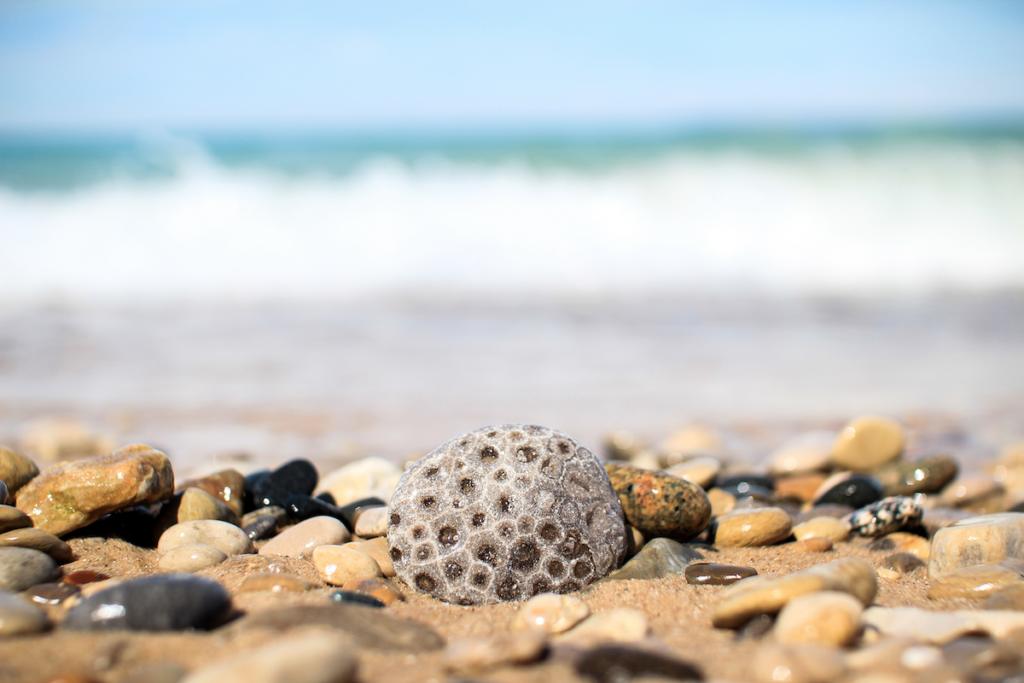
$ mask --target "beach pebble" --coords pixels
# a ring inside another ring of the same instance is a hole
[[[138,444],[124,447],[110,454],[50,467],[33,479],[20,490],[17,497],[17,507],[30,516],[36,528],[60,536],[94,522],[107,513],[127,507],[165,500],[173,494],[173,474],[170,462],[164,454],[147,446]]]
[[[0,589],[15,592],[21,591],[33,585],[49,581],[56,571],[58,566],[56,562],[48,555],[38,550],[28,548],[12,547],[0,548]]]
[[[388,507],[384,506],[364,508],[355,519],[354,528],[355,535],[364,538],[371,538],[385,536],[387,532],[388,514]]]
[[[848,593],[833,591],[822,591],[797,597],[788,602],[779,613],[773,631],[773,636],[777,642],[788,644],[806,643],[831,647],[844,647],[851,644],[858,634],[860,623],[860,617],[864,607],[860,601]]]
[[[8,502],[9,494],[8,488],[6,484],[3,480],[0,480],[0,505],[4,505]]]
[[[989,597],[996,591],[1011,585],[1024,583],[1019,572],[1004,566],[991,566],[980,565],[957,568],[930,578],[927,593],[930,599],[955,598],[983,599]]]
[[[255,506],[260,507],[275,505],[284,507],[288,498],[295,494],[310,495],[317,486],[319,476],[315,467],[312,463],[304,459],[297,459],[288,462],[275,470],[259,478],[252,486],[252,496]]]
[[[938,498],[937,503],[940,507],[957,508],[970,508],[985,503],[988,498],[1001,497],[1005,490],[1003,486],[993,478],[992,474],[974,474],[959,479],[944,489]]]
[[[810,502],[829,476],[823,473],[815,473],[786,477],[777,479],[775,483],[775,490],[778,498],[796,500],[802,502]]]
[[[341,589],[330,593],[327,598],[332,602],[358,605],[362,605],[376,609],[381,609],[386,606],[384,602],[370,595],[363,593]]]
[[[832,683],[842,679],[847,670],[842,654],[837,649],[811,645],[788,646],[767,644],[758,648],[750,662],[749,677],[758,683]]]
[[[1022,654],[1019,645],[998,641],[985,636],[969,635],[958,638],[942,647],[943,659],[953,671],[962,672],[975,681],[1020,681],[1024,673],[1021,669]]]
[[[705,680],[699,666],[648,647],[628,647],[620,645],[603,645],[588,650],[578,657],[574,666],[576,673],[599,683],[619,683],[623,681],[645,680],[652,679],[660,681],[671,680]]]
[[[161,508],[154,525],[154,538],[158,539],[161,534],[175,524],[192,521],[207,520],[216,520],[226,522],[238,526],[240,521],[237,515],[224,503],[205,491],[195,488],[187,488],[173,495],[171,499],[165,502]]]
[[[621,508],[604,469],[590,451],[564,433],[533,425],[502,425],[478,429],[449,441],[412,465],[404,474],[391,499],[387,538],[394,567],[401,580],[419,591],[454,604],[486,604],[526,599],[540,592],[570,592],[607,575],[620,564],[627,548]],[[672,478],[703,496],[703,491],[691,483]]]
[[[1024,559],[1024,513],[998,513],[965,519],[937,531],[932,539],[928,570],[929,580],[957,568],[976,565],[995,565],[1010,557]]]
[[[353,579],[341,586],[343,590],[367,595],[379,600],[384,606],[403,601],[404,597],[394,584],[386,579],[374,577]]]
[[[284,507],[290,520],[297,521],[303,521],[315,517],[330,517],[338,520],[345,524],[347,528],[351,528],[353,520],[351,515],[346,514],[346,510],[321,499],[304,494],[293,494],[286,499]]]
[[[48,619],[43,609],[28,600],[10,592],[0,591],[0,638],[41,632],[48,627]]]
[[[191,488],[202,490],[224,504],[238,517],[242,516],[244,509],[244,476],[235,469],[225,469],[200,478],[186,480],[177,484],[176,490],[181,491]]]
[[[689,540],[701,532],[709,523],[711,510],[707,496],[700,487],[690,482],[665,473],[639,469],[628,465],[608,464],[606,469],[613,488],[621,505],[626,522],[640,531],[646,538],[665,537],[680,541]]]
[[[897,496],[883,499],[877,502],[855,511],[843,520],[851,526],[851,533],[862,536],[876,537],[892,533],[904,528],[913,527],[919,524],[923,514],[923,509],[913,499],[908,497]]]
[[[758,574],[755,569],[748,567],[725,565],[710,563],[695,563],[687,567],[684,572],[687,583],[693,585],[730,585],[744,579]]]
[[[588,617],[591,612],[588,604],[574,597],[549,593],[542,593],[525,602],[515,614],[511,626],[512,631],[536,630],[549,634],[558,634],[569,630]]]
[[[581,622],[574,628],[557,636],[555,642],[562,644],[580,646],[589,646],[604,642],[629,643],[639,642],[647,637],[651,630],[649,622],[643,612],[628,608],[614,608],[610,610],[592,615]]]
[[[895,581],[901,579],[901,574],[894,570],[887,568],[882,567],[876,569],[876,574],[880,579],[884,579],[890,581]]]
[[[792,529],[793,536],[798,540],[816,537],[826,538],[834,542],[846,541],[850,533],[850,525],[842,520],[830,517],[819,517],[796,525]]]
[[[712,516],[718,517],[728,513],[735,509],[737,501],[736,497],[730,493],[726,492],[719,488],[713,488],[707,492],[708,499],[711,509]]]
[[[722,464],[715,458],[708,456],[704,456],[687,460],[666,470],[666,473],[689,481],[706,490],[711,487],[722,468]]]
[[[882,496],[882,486],[872,475],[858,473],[840,472],[830,477],[823,482],[812,499],[815,506],[830,505],[841,505],[848,506],[854,509],[860,508],[880,500]]]
[[[232,624],[231,628],[238,631],[259,630],[285,631],[297,628],[324,626],[343,632],[352,639],[357,646],[387,651],[426,652],[441,649],[446,641],[428,626],[410,620],[391,617],[382,610],[369,609],[365,606],[337,603],[326,606],[303,605],[288,607],[280,607],[246,615]]]
[[[717,519],[714,537],[716,545],[730,547],[754,547],[771,545],[782,541],[790,536],[792,528],[792,519],[784,510],[772,507],[747,510],[737,510]]]
[[[238,593],[251,592],[305,592],[316,587],[315,583],[296,575],[279,572],[259,572],[245,576],[238,588]]]
[[[319,516],[311,518],[283,531],[260,548],[259,555],[266,556],[310,557],[316,547],[326,545],[340,545],[350,540],[351,534],[340,521],[332,517]]]
[[[275,535],[277,530],[278,524],[274,517],[268,515],[264,515],[255,518],[241,528],[252,541],[263,540]]]
[[[683,573],[687,566],[695,562],[703,560],[703,556],[699,551],[667,538],[655,538],[644,545],[640,551],[620,568],[609,575],[604,581],[635,579],[655,579]]]
[[[268,516],[273,518],[276,522],[278,526],[284,526],[290,523],[290,519],[285,509],[279,506],[265,506],[247,513],[241,517],[240,524],[243,528],[253,523],[262,517]]]
[[[375,497],[367,497],[351,502],[338,508],[341,514],[341,518],[350,529],[354,527],[356,517],[366,508],[386,506],[387,504],[379,498]],[[322,494],[328,496],[330,494]]]
[[[355,680],[357,662],[356,653],[349,639],[333,633],[317,633],[296,637],[287,638],[236,653],[227,658],[202,668],[182,679],[181,683],[347,683]]]
[[[382,573],[378,564],[367,554],[353,548],[336,545],[320,545],[313,549],[311,559],[318,572],[321,579],[330,585],[341,586],[354,579],[382,577]]]
[[[658,452],[661,464],[669,467],[691,458],[715,453],[721,451],[722,445],[720,438],[716,431],[712,428],[700,425],[691,425],[674,431],[657,445],[656,451]]]
[[[15,507],[4,505],[0,505],[0,533],[5,533],[12,530],[25,528],[32,526],[32,520],[23,512]]]
[[[0,535],[0,547],[14,547],[31,548],[45,553],[61,564],[70,562],[74,559],[71,547],[54,535],[31,527],[26,527],[5,532]]]
[[[331,494],[337,506],[342,507],[350,503],[364,498],[377,497],[386,505],[390,500],[392,493],[403,473],[402,469],[390,461],[377,457],[370,457],[351,463],[324,476],[316,490],[317,493],[327,492]]]
[[[901,462],[890,465],[874,473],[882,485],[884,496],[911,496],[918,493],[935,493],[940,491],[958,475],[959,465],[955,459],[946,455],[935,455],[908,462]]]
[[[801,553],[814,553],[825,552],[833,549],[833,543],[830,539],[823,537],[812,536],[796,542],[792,544],[789,548],[792,552]]]
[[[911,607],[890,608],[873,606],[867,608],[862,615],[862,624],[885,635],[914,638],[926,644],[944,644],[968,633],[984,633],[1000,638],[1020,629],[1024,629],[1024,613],[1011,611],[961,610],[949,612],[939,612]]]
[[[1005,610],[1024,611],[1024,584],[1020,583],[1013,583],[995,591],[985,602],[983,608],[987,610]]]
[[[908,553],[926,562],[930,558],[931,544],[928,540],[917,535],[905,532],[895,532],[876,539],[868,546],[870,550],[900,553]]]
[[[192,573],[220,564],[227,559],[227,555],[219,549],[209,545],[196,544],[175,547],[169,550],[161,556],[158,562],[158,567],[161,572],[171,572]]]
[[[956,522],[976,516],[968,511],[945,508],[926,508],[924,510],[921,523],[930,538],[934,536],[939,529],[955,524]]]
[[[77,570],[64,576],[61,580],[62,582],[73,585],[85,585],[108,580],[111,577],[103,573],[92,570]]]
[[[57,605],[74,596],[79,594],[80,590],[77,586],[64,583],[41,583],[24,590],[23,594],[33,602],[42,605]]]
[[[834,433],[826,431],[813,431],[798,435],[773,452],[767,463],[768,471],[777,477],[805,474],[826,469],[829,465],[832,447],[835,437]]]
[[[886,567],[903,575],[912,573],[918,569],[925,566],[926,562],[912,553],[904,552],[889,555],[885,560]]]
[[[84,599],[69,611],[61,626],[66,629],[95,631],[100,630],[171,631],[193,628],[208,628],[213,626],[227,614],[231,607],[230,596],[221,585],[213,581],[197,577],[177,575],[163,575],[131,580],[95,593]]]
[[[388,546],[386,537],[379,537],[363,541],[353,542],[349,542],[342,544],[346,547],[352,547],[365,553],[374,559],[379,566],[384,577],[394,577],[396,573],[390,556],[388,553]]]
[[[862,416],[852,421],[842,429],[832,446],[831,460],[836,467],[849,470],[864,471],[874,469],[899,457],[905,445],[905,435],[902,425],[890,419],[873,416]]]
[[[546,649],[546,640],[542,633],[531,631],[510,633],[498,633],[492,636],[465,638],[452,642],[443,653],[441,660],[442,667],[447,671],[458,674],[479,674],[504,665],[519,665],[532,663],[540,658]]]
[[[16,496],[19,490],[32,479],[39,474],[39,469],[31,459],[16,451],[0,446],[0,481],[4,482],[8,490],[9,496]]]
[[[199,520],[175,524],[161,535],[157,546],[161,553],[165,553],[177,547],[195,545],[205,545],[212,546],[228,556],[240,555],[254,552],[252,541],[239,526],[216,520]]]
[[[721,594],[721,598],[714,610],[712,618],[714,626],[721,628],[737,628],[756,615],[777,613],[793,598],[810,593],[831,590],[849,593],[866,605],[871,603],[877,590],[876,574],[872,566],[864,560],[857,558],[848,558],[817,566],[791,574],[777,577],[761,576],[749,578],[726,589]]]

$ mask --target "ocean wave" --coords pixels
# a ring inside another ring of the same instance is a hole
[[[17,302],[55,299],[76,301],[332,299],[388,293],[591,295],[654,292],[720,292],[790,294],[921,294],[939,290],[980,291],[1024,288],[1024,146],[1019,143],[916,142],[859,149],[839,144],[817,145],[794,154],[769,154],[748,149],[680,150],[630,157],[594,168],[555,164],[535,165],[511,155],[488,163],[433,155],[411,160],[385,154],[366,157],[344,173],[283,171],[265,163],[228,164],[193,144],[176,147],[172,172],[154,176],[120,173],[102,181],[61,190],[29,190],[0,185],[0,299]]]

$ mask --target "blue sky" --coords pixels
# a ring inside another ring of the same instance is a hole
[[[894,122],[1005,117],[1024,119],[1024,2],[617,2],[392,2],[184,0],[165,1],[23,2],[8,0],[0,5],[0,129],[268,128],[399,129],[643,126],[716,123]]]

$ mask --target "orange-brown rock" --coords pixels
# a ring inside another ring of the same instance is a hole
[[[689,481],[661,472],[645,470],[627,465],[607,464],[606,468],[613,488],[621,504],[626,521],[641,532],[646,538],[663,537],[684,541],[694,537],[707,527],[711,516],[711,505],[703,489]]]
[[[244,513],[243,504],[244,476],[239,472],[233,469],[226,469],[200,478],[187,480],[179,483],[175,491],[182,491],[188,488],[197,488],[211,495],[225,504],[239,517]]]

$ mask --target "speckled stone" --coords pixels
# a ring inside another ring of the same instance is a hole
[[[200,478],[187,480],[179,483],[176,488],[179,492],[191,488],[202,490],[226,505],[236,516],[241,517],[243,513],[244,476],[235,469],[226,469]]]
[[[683,573],[686,568],[693,563],[705,559],[699,551],[667,538],[656,538],[649,542],[631,559],[619,569],[601,581],[609,581],[635,579],[655,579]]]
[[[981,564],[995,565],[1009,558],[1024,559],[1024,513],[999,513],[968,518],[937,531],[932,540],[928,569],[929,580],[953,569]]]
[[[954,569],[935,577],[930,578],[927,594],[931,599],[953,598],[983,599],[989,597],[996,591],[1011,585],[1024,583],[1019,572],[1004,566],[988,566],[980,565]]]
[[[934,455],[914,461],[892,464],[874,473],[882,485],[884,496],[911,496],[918,493],[934,493],[940,491],[958,475],[959,465],[955,459],[946,455]]]
[[[482,674],[500,666],[529,664],[540,658],[547,647],[543,634],[531,631],[509,633],[500,632],[490,636],[464,638],[452,642],[442,655],[441,664],[446,671],[458,674]]]
[[[806,643],[833,647],[844,647],[851,644],[857,635],[864,606],[858,599],[847,593],[834,591],[821,591],[800,596],[790,600],[780,612],[773,630],[775,641],[786,644]]]
[[[792,520],[786,512],[778,508],[767,507],[748,510],[735,510],[717,520],[714,537],[716,545],[731,547],[754,547],[771,545],[782,541],[790,536],[792,528]]]
[[[13,530],[0,534],[0,547],[14,547],[31,548],[45,553],[61,564],[71,562],[74,558],[71,548],[64,542],[52,534],[47,533],[35,528],[28,527]]]
[[[56,571],[58,565],[49,555],[34,549],[15,547],[0,548],[0,589],[15,592],[23,590],[31,586],[49,581]]]
[[[613,609],[592,615],[581,622],[574,628],[555,637],[554,642],[561,644],[579,646],[594,646],[600,643],[635,643],[643,640],[650,634],[651,628],[649,621],[644,613],[638,610],[627,608],[613,608]]]
[[[618,566],[627,548],[622,512],[606,473],[592,453],[565,433],[533,425],[502,425],[475,430],[446,443],[407,469],[391,498],[387,538],[395,570],[403,582],[444,601],[460,604],[485,604],[526,599],[540,592],[576,590],[608,574]],[[680,483],[703,494],[697,486],[677,479]]]
[[[39,607],[28,600],[9,592],[0,591],[0,638],[37,633],[46,629],[48,625],[48,620],[44,611]]]
[[[174,525],[162,534],[157,547],[163,554],[176,547],[199,544],[213,546],[228,556],[251,553],[255,550],[252,542],[239,527],[225,522],[214,520],[197,520]]]
[[[66,629],[96,631],[119,630],[146,631],[173,631],[191,628],[210,628],[227,614],[231,604],[229,594],[217,583],[204,578],[176,575],[165,575],[132,580],[94,594],[83,600],[69,611],[61,626]]]
[[[888,568],[902,575],[910,574],[919,569],[926,566],[926,563],[918,557],[910,553],[904,552],[892,554],[885,559],[885,563]]]
[[[880,500],[882,496],[882,487],[879,481],[872,476],[865,474],[842,472],[830,477],[823,482],[813,499],[814,506],[818,506],[831,504],[848,506],[855,509],[860,508]]]
[[[863,416],[852,421],[841,431],[832,447],[832,462],[839,468],[862,471],[874,469],[899,457],[905,445],[905,434],[901,425],[890,419],[872,416]]]
[[[202,668],[182,679],[181,683],[349,683],[355,680],[357,662],[356,653],[350,641],[342,636],[331,633],[316,633],[282,639],[234,654],[225,659]]]
[[[722,591],[720,600],[714,610],[712,619],[715,626],[721,628],[737,628],[756,615],[776,613],[794,597],[824,590],[834,590],[849,593],[866,605],[870,604],[877,592],[877,577],[872,565],[859,558],[848,558],[817,566],[795,573],[779,577],[757,576],[742,581]]]
[[[749,577],[757,575],[757,571],[750,567],[734,566],[709,563],[695,563],[687,567],[684,572],[687,583],[692,585],[713,586],[730,585]]]
[[[332,517],[319,516],[311,518],[283,531],[260,548],[259,554],[265,556],[310,557],[315,548],[322,545],[340,545],[349,541],[351,534],[340,521]]]
[[[107,513],[136,505],[160,501],[169,498],[173,491],[173,474],[169,460],[163,453],[144,445],[125,446],[110,454],[50,467],[33,479],[20,490],[17,497],[17,507],[30,516],[36,528],[60,536],[94,522]]]
[[[393,583],[383,578],[374,577],[370,578],[359,578],[351,580],[342,585],[342,589],[346,591],[364,594],[372,597],[379,601],[385,606],[406,600],[402,594]]]
[[[901,529],[914,527],[919,524],[923,514],[923,508],[912,499],[908,497],[897,496],[883,499],[879,501],[856,511],[843,520],[851,526],[851,533],[862,536],[875,537],[893,533]]]
[[[170,572],[193,573],[219,564],[227,560],[227,555],[219,549],[208,545],[196,544],[176,547],[169,550],[161,556],[158,562],[158,569],[163,572]]]
[[[16,529],[20,529],[32,526],[32,520],[23,512],[15,507],[4,505],[0,505],[0,533],[4,533]]]
[[[335,545],[322,545],[317,547],[312,551],[311,559],[321,579],[330,585],[341,586],[354,579],[382,577],[382,573],[379,566],[369,555],[353,548]]]
[[[244,578],[238,589],[238,593],[251,592],[304,592],[315,588],[315,584],[308,580],[295,575],[275,572],[258,572],[249,575]]]
[[[689,481],[706,490],[711,487],[722,468],[721,462],[715,458],[708,456],[704,456],[687,460],[666,470],[666,473]]]
[[[550,593],[544,593],[533,597],[520,607],[512,621],[511,629],[515,631],[534,630],[549,634],[555,634],[567,631],[588,617],[591,611],[587,603],[572,596],[557,595]]]
[[[701,532],[709,524],[711,509],[707,496],[700,487],[692,483],[664,473],[644,470],[626,465],[608,464],[606,469],[627,521],[648,538],[664,537],[679,541],[689,540]]]
[[[819,517],[794,526],[792,530],[793,536],[798,540],[815,537],[827,538],[835,543],[846,540],[850,533],[850,525],[844,521],[830,517]]]
[[[6,484],[10,496],[16,497],[19,490],[32,479],[39,474],[39,469],[31,459],[21,453],[0,446],[0,480]]]

